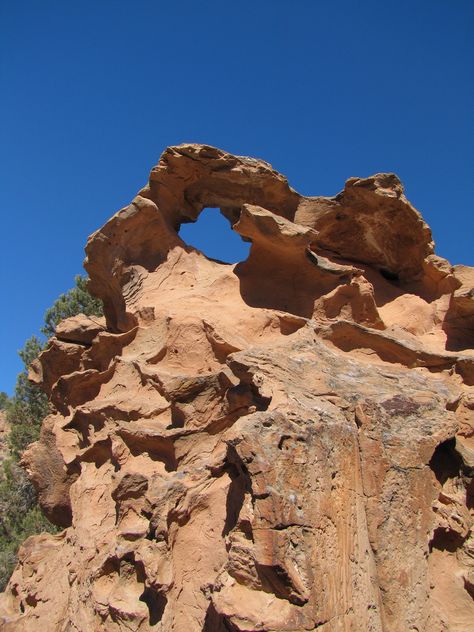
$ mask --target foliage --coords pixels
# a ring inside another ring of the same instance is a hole
[[[6,407],[9,399],[7,393],[3,392],[0,392],[0,410],[5,410]]]
[[[41,512],[37,504],[34,490],[23,469],[19,467],[15,460],[11,458],[4,461],[3,466],[0,470],[0,590],[3,590],[16,563],[16,553],[21,543],[29,536],[41,532],[52,532],[56,531],[55,527],[48,522]]]
[[[43,347],[40,340],[33,335],[19,352],[25,366],[24,370],[18,375],[14,396],[7,405],[7,419],[11,427],[8,440],[10,450],[13,457],[18,460],[22,451],[32,442],[38,439],[41,422],[47,414],[49,407],[46,395],[35,385],[28,382],[28,367],[39,355]]]
[[[45,345],[38,337],[32,336],[26,342],[19,354],[24,364],[24,370],[18,375],[14,395],[10,398],[4,393],[0,393],[0,409],[5,410],[7,422],[10,426],[8,441],[9,455],[0,466],[0,592],[4,589],[16,563],[16,557],[19,546],[28,536],[41,532],[55,532],[56,528],[44,517],[38,505],[34,488],[19,464],[21,454],[30,443],[38,439],[42,421],[49,412],[49,405],[46,395],[35,385],[28,381],[28,367],[40,354]],[[54,335],[55,328],[60,320],[81,313],[102,316],[102,303],[87,292],[87,281],[86,277],[76,276],[75,287],[59,297],[45,315],[45,323],[41,330],[47,336]]]

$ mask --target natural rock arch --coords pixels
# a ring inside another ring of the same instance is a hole
[[[63,321],[29,374],[49,395],[54,411],[43,424],[40,440],[28,448],[22,461],[37,489],[41,507],[64,532],[29,538],[20,551],[18,565],[0,601],[0,619],[6,632],[60,632],[66,628],[104,632],[255,630],[286,632],[301,630],[396,632],[448,629],[467,631],[472,620],[472,464],[474,355],[469,343],[474,329],[473,268],[454,266],[434,255],[429,228],[403,195],[400,181],[392,173],[348,180],[343,191],[333,198],[300,196],[266,163],[199,144],[167,148],[142,192],[88,240],[86,265],[94,293],[104,300],[106,317],[102,323],[80,316]],[[218,206],[239,234],[253,242],[248,260],[236,265],[219,265],[183,242],[178,233],[181,222],[194,221],[205,206]]]

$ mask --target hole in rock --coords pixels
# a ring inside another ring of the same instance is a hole
[[[291,603],[302,606],[308,600],[303,598],[299,595],[295,594],[293,582],[286,569],[277,564],[272,566],[259,564],[257,562],[256,567],[257,573],[261,582],[263,591],[268,593],[272,593],[279,598],[287,600]]]
[[[166,437],[158,436],[151,434],[135,434],[132,432],[128,432],[123,428],[117,433],[124,441],[133,456],[147,455],[153,461],[163,462],[165,468],[168,472],[177,470],[177,463],[173,441]]]
[[[246,259],[249,253],[250,243],[246,243],[231,227],[230,222],[223,216],[218,208],[204,208],[197,221],[193,223],[182,224],[179,233],[180,237],[189,245],[199,250],[208,258],[224,263],[232,264]]]
[[[447,551],[454,554],[463,544],[465,539],[459,534],[453,531],[444,529],[439,527],[434,530],[432,539],[429,545],[430,553],[435,548],[441,551]]]
[[[166,597],[149,587],[146,587],[139,599],[147,605],[149,612],[149,625],[152,626],[156,625],[162,619],[167,602]]]
[[[434,473],[439,483],[442,485],[450,478],[454,478],[460,475],[462,468],[462,460],[456,449],[456,441],[454,437],[441,443],[437,446],[429,463],[429,465]]]
[[[211,602],[207,610],[205,621],[204,620],[203,632],[237,632],[237,628],[227,621],[225,617],[216,611],[214,606]]]
[[[379,271],[382,276],[383,277],[387,280],[392,282],[396,282],[400,280],[398,274],[392,271],[385,268],[379,268]]]

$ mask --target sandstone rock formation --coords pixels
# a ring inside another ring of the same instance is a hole
[[[50,396],[54,411],[44,422],[40,440],[26,451],[22,460],[36,487],[44,512],[63,532],[30,537],[20,550],[19,563],[1,600],[2,631],[294,632],[299,631],[469,632],[474,622],[474,540],[472,531],[474,446],[474,268],[452,265],[434,254],[429,227],[405,197],[401,183],[393,173],[348,180],[343,191],[334,197],[302,197],[267,163],[198,144],[167,148],[137,197],[90,237],[86,249],[91,291],[105,302],[105,322],[79,317],[63,322],[30,375]],[[203,207],[219,207],[236,232],[252,243],[247,261],[234,265],[211,260],[182,241],[178,233],[181,223],[196,221]]]

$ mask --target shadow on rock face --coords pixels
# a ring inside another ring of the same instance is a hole
[[[313,230],[296,224],[259,207],[247,204],[242,207],[239,219],[233,227],[240,235],[252,242],[248,259],[236,266],[235,273],[239,279],[241,296],[248,306],[281,310],[301,317],[312,318],[315,300],[329,292],[342,283],[347,283],[358,270],[351,266],[335,264],[324,256],[315,254],[311,248],[316,235]]]
[[[270,252],[262,252],[257,256],[237,265],[234,271],[239,280],[241,296],[245,303],[251,307],[280,310],[298,316],[310,319],[313,315],[315,301],[336,286],[337,282],[320,278],[317,271],[301,269],[301,262],[296,258],[292,258],[286,261],[287,267],[278,266]]]

